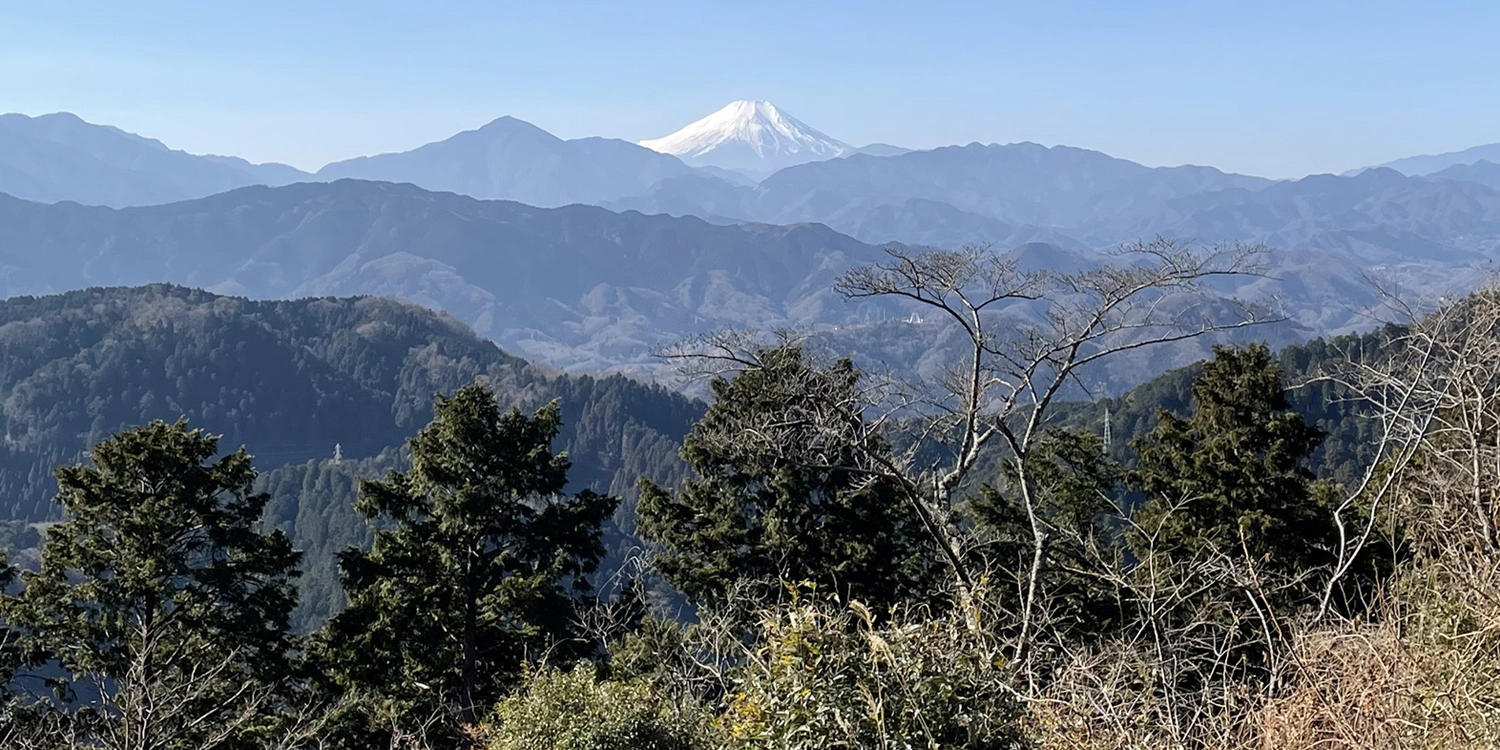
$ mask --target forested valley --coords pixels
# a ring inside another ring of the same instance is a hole
[[[1217,345],[1212,358],[1109,398],[1091,389],[1113,357],[1284,320],[1273,304],[1181,304],[1221,277],[1256,274],[1263,247],[1199,246],[1161,239],[1125,247],[1114,264],[1068,272],[1028,269],[1002,251],[902,249],[841,274],[833,289],[844,298],[898,302],[944,322],[960,345],[935,375],[885,370],[803,331],[727,331],[687,339],[659,353],[710,394],[706,402],[622,377],[569,376],[511,357],[449,316],[378,297],[259,302],[163,284],[0,300],[0,583],[0,746],[22,748],[420,748],[698,750],[837,748],[1459,748],[1500,744],[1500,546],[1494,490],[1500,483],[1500,290],[1404,309],[1377,330],[1284,347]]]

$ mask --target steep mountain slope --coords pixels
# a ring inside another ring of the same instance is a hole
[[[619,140],[599,138],[562,140],[531,124],[511,117],[502,117],[476,130],[468,131],[406,152],[356,158],[324,166],[316,175],[321,179],[351,178],[411,183],[429,190],[453,192],[481,199],[513,200],[536,206],[551,207],[577,203],[597,203],[643,192],[661,179],[695,172],[676,158]]]
[[[496,383],[508,399],[531,406],[562,397],[574,459],[585,463],[578,478],[601,489],[628,487],[635,477],[615,478],[611,465],[619,466],[623,418],[676,440],[698,408],[676,395],[617,377],[602,379],[551,374],[505,353],[450,316],[392,300],[371,298],[255,302],[166,284],[136,288],[96,288],[49,297],[20,297],[0,301],[0,437],[0,497],[22,506],[14,515],[28,520],[42,517],[49,467],[60,460],[75,460],[87,445],[126,425],[181,416],[224,436],[226,446],[248,445],[263,468],[333,456],[336,443],[347,457],[369,456],[400,443],[430,418],[430,397],[484,375]],[[611,453],[616,463],[598,462]]]
[[[47,293],[96,284],[137,284],[163,280],[263,298],[314,295],[378,294],[396,296],[447,310],[512,351],[559,366],[597,371],[635,364],[656,365],[650,348],[686,334],[728,326],[776,327],[862,319],[866,306],[845,304],[830,290],[834,277],[848,265],[881,257],[879,250],[820,226],[718,226],[701,220],[614,213],[589,206],[540,209],[509,202],[490,202],[393,184],[343,181],[247,189],[172,206],[120,210],[31,203],[0,197],[0,295]]]
[[[753,175],[763,175],[793,165],[839,157],[854,151],[853,147],[830,137],[798,120],[767,101],[739,100],[667,136],[641,141],[640,145],[662,153],[679,157],[689,164],[730,169]]]
[[[35,117],[13,114],[0,115],[0,192],[28,199],[46,202],[73,201],[89,205],[124,206],[160,204],[205,196],[253,184],[287,184],[310,176],[282,164],[255,165],[238,158],[200,156],[172,150],[159,142],[128,133],[116,128],[88,123],[69,113],[60,113]]]

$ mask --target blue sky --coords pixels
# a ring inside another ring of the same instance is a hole
[[[879,140],[912,147],[1023,140],[1088,147],[1154,165],[1194,163],[1277,177],[1336,171],[1419,153],[1455,150],[1500,139],[1500,2],[1163,0],[990,2],[780,2],[385,2],[23,2],[0,0],[0,111],[70,111],[199,153],[228,153],[311,168],[354,155],[411,148],[509,113],[565,137],[603,135],[634,140],[663,135],[737,98],[767,98],[813,126],[856,145]]]

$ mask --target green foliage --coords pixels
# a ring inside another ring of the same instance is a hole
[[[351,456],[368,455],[399,442],[425,418],[430,379],[447,380],[449,370],[466,368],[459,357],[466,337],[460,326],[417,308],[383,300],[252,302],[167,285],[133,290],[89,290],[56,297],[11,299],[0,304],[0,395],[0,430],[5,436],[0,484],[25,505],[13,517],[29,520],[45,520],[46,479],[22,471],[23,462],[42,460],[44,465],[75,460],[89,445],[126,426],[182,417],[223,436],[226,444],[253,446],[261,463],[271,465],[331,455],[336,442]],[[506,359],[495,349],[490,361]]]
[[[1124,477],[1124,469],[1105,453],[1101,438],[1090,433],[1054,428],[1044,433],[1028,462],[1038,519],[1047,535],[1045,576],[1041,584],[1054,602],[1056,627],[1096,633],[1121,620],[1116,593],[1093,577],[1074,572],[1094,568],[1098,561],[1117,559],[1116,502]],[[1020,494],[1014,463],[1006,462],[1004,492],[985,485],[968,506],[988,543],[981,548],[987,568],[1004,574],[1014,585],[1002,587],[995,593],[1005,598],[1007,606],[1020,606],[1019,593],[1033,557],[1033,531]]]
[[[129,426],[181,418],[220,436],[227,446],[247,446],[262,470],[328,459],[338,443],[347,459],[373,456],[401,444],[431,418],[432,394],[451,391],[484,375],[505,403],[532,409],[559,398],[568,430],[559,439],[576,463],[574,481],[602,492],[623,493],[643,474],[668,483],[682,475],[676,445],[703,407],[682,396],[618,376],[599,378],[557,375],[513,357],[447,315],[389,299],[362,298],[255,301],[162,284],[135,288],[94,288],[55,296],[0,299],[0,518],[34,522],[57,519],[50,467],[79,461],[92,443]]]
[[[967,606],[943,618],[898,618],[883,624],[859,604],[843,608],[800,602],[764,613],[758,643],[735,683],[721,724],[729,748],[748,750],[819,750],[881,748],[926,748],[930,750],[997,750],[1023,747],[1017,723],[1023,709],[1012,690],[1000,642],[987,631],[988,624]]]
[[[271,736],[288,715],[287,693],[323,698],[338,707],[324,747],[396,746],[430,730],[451,746],[488,715],[481,739],[492,748],[644,748],[722,750],[1016,748],[1027,720],[1016,689],[1044,696],[1064,679],[1167,703],[1212,687],[1265,688],[1285,639],[1257,604],[1292,613],[1305,588],[1258,589],[1260,576],[1292,582],[1326,562],[1329,487],[1314,481],[1314,464],[1341,477],[1369,455],[1363,432],[1328,382],[1286,393],[1283,373],[1311,374],[1351,342],[1379,357],[1378,337],[1314,343],[1273,356],[1264,346],[1216,350],[1213,362],[1170,374],[1111,402],[1117,435],[1150,433],[1107,456],[1090,407],[1063,408],[1066,426],[1046,431],[1025,465],[1042,540],[1038,623],[1049,638],[1011,671],[1020,591],[1036,548],[1016,469],[1000,451],[986,458],[993,480],[956,510],[976,537],[962,550],[993,575],[948,608],[922,609],[938,597],[931,546],[898,487],[869,470],[892,451],[862,413],[861,375],[847,359],[825,364],[796,346],[765,348],[741,376],[712,381],[715,403],[696,424],[699,404],[620,378],[563,377],[524,365],[441,316],[380,299],[251,303],[168,286],[0,302],[0,489],[14,520],[0,520],[0,546],[25,550],[10,559],[33,565],[38,521],[57,519],[22,590],[0,556],[0,587],[20,591],[0,608],[0,681],[15,667],[64,670],[71,711],[30,713],[38,722],[73,719],[95,745],[111,726],[170,733],[166,748],[212,745],[217,731],[235,748]],[[640,587],[597,609],[589,581],[633,544],[637,515],[660,572],[701,607],[691,627],[672,620]],[[115,425],[187,413],[257,446],[278,468],[257,477],[245,449],[220,458],[216,438],[160,421],[102,441],[89,465],[59,469],[58,508],[40,506],[43,463],[69,460]],[[1088,659],[1137,646],[1144,623],[1167,652],[1094,671]],[[1146,502],[1135,512],[1138,532],[1123,534],[1114,510],[1123,479]],[[292,627],[308,632],[339,612],[309,643],[309,664],[293,660]],[[756,595],[801,580],[788,603],[758,611]],[[1196,561],[1247,550],[1253,564],[1195,565]],[[587,664],[601,643],[612,647],[607,662]],[[1223,675],[1195,672],[1203,654]],[[404,450],[391,447],[430,418]],[[1460,634],[1483,626],[1450,618]],[[639,509],[627,495],[642,476]],[[328,461],[334,442],[348,457]]]
[[[366,519],[355,510],[361,477],[378,477],[410,463],[401,451],[389,450],[371,458],[337,461],[314,461],[282,467],[262,474],[256,487],[270,496],[265,513],[266,525],[285,531],[303,553],[299,586],[301,596],[292,616],[293,631],[305,634],[316,630],[334,614],[345,609],[346,599],[338,573],[338,556],[349,547],[368,549],[373,540],[373,531]]]
[[[1288,387],[1285,395],[1294,410],[1326,436],[1306,461],[1315,474],[1348,485],[1356,480],[1374,459],[1378,421],[1362,417],[1363,404],[1335,380],[1320,379],[1349,360],[1374,365],[1393,354],[1393,340],[1403,329],[1391,326],[1373,332],[1318,339],[1281,348],[1274,355]],[[1163,373],[1118,397],[1090,402],[1058,403],[1055,412],[1062,426],[1102,433],[1105,409],[1109,410],[1114,442],[1113,458],[1133,464],[1132,442],[1155,428],[1163,411],[1185,419],[1192,409],[1192,388],[1204,371],[1203,361]]]
[[[570,671],[550,671],[528,676],[521,690],[501,701],[481,736],[490,750],[710,750],[707,722],[698,708],[671,704],[643,680],[599,680],[591,666],[580,664]]]
[[[1293,410],[1284,392],[1282,370],[1264,345],[1217,349],[1193,388],[1193,410],[1187,420],[1163,411],[1158,427],[1134,445],[1140,462],[1130,481],[1148,497],[1135,516],[1140,532],[1131,536],[1137,556],[1165,552],[1182,559],[1217,550],[1238,557],[1243,549],[1256,564],[1283,571],[1307,570],[1320,563],[1331,534],[1331,518],[1306,464],[1323,435]]]
[[[0,725],[8,721],[5,712],[14,700],[12,693],[6,689],[21,662],[20,651],[17,641],[19,634],[8,627],[4,613],[4,607],[0,607]],[[16,570],[7,560],[4,549],[0,547],[0,597],[9,590],[16,578]]]
[[[110,707],[100,712],[138,732],[169,733],[174,741],[161,747],[198,747],[201,739],[221,729],[202,718],[239,711],[238,703],[252,699],[246,685],[276,686],[291,673],[288,617],[297,596],[293,583],[298,556],[282,532],[262,533],[258,525],[267,496],[250,491],[256,475],[244,450],[216,459],[218,439],[184,425],[154,422],[99,442],[92,452],[93,464],[58,468],[58,499],[68,520],[49,528],[41,556],[41,571],[24,573],[25,591],[5,604],[6,615],[24,633],[21,642],[31,665],[55,659],[74,682],[58,683],[65,695],[76,681],[104,691]],[[170,700],[180,703],[176,712],[165,707]]]
[[[919,521],[894,484],[855,470],[864,456],[882,454],[887,448],[858,417],[827,413],[824,403],[857,403],[856,391],[861,375],[846,358],[823,368],[809,359],[798,345],[759,350],[759,364],[730,379],[719,377],[712,380],[713,404],[683,442],[682,456],[695,473],[676,494],[644,480],[638,511],[642,536],[661,547],[654,561],[665,577],[697,603],[720,601],[737,580],[806,581],[885,608],[922,590],[930,554]]]
[[[550,653],[562,659],[578,646],[571,638],[573,607],[602,554],[601,528],[618,501],[586,490],[571,497],[563,495],[570,461],[550,448],[560,426],[560,409],[552,403],[529,417],[517,409],[502,411],[488,385],[476,382],[436,401],[434,421],[410,441],[412,470],[361,484],[357,509],[377,525],[371,551],[350,548],[340,563],[350,607],[329,623],[326,651],[330,666],[343,688],[399,696],[412,684],[426,685],[440,703],[458,706],[466,723],[520,677],[522,664]]]
[[[369,548],[371,533],[353,507],[359,476],[377,476],[406,465],[397,448],[431,418],[432,395],[486,377],[502,403],[532,410],[559,398],[564,426],[554,443],[573,460],[568,491],[588,489],[624,497],[626,505],[606,530],[605,574],[618,568],[628,549],[636,547],[633,501],[638,476],[674,486],[686,471],[676,451],[703,405],[669,391],[625,378],[560,375],[515,359],[446,315],[392,300],[371,298],[252,301],[168,285],[88,290],[53,296],[0,300],[0,547],[12,530],[11,561],[32,566],[29,524],[60,519],[51,467],[81,461],[90,444],[128,426],[181,418],[218,435],[225,446],[247,446],[262,473],[255,489],[271,494],[266,523],[287,533],[303,555],[303,595],[292,617],[297,632],[310,632],[345,605],[337,577],[337,553],[347,547]],[[346,460],[330,462],[336,443]]]

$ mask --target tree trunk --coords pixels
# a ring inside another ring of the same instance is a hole
[[[476,562],[477,556],[471,546],[468,552],[465,567],[465,606],[463,630],[462,679],[461,716],[465,724],[472,725],[476,724],[475,707],[476,702],[475,691],[475,642],[477,626],[477,598],[475,590]]]

